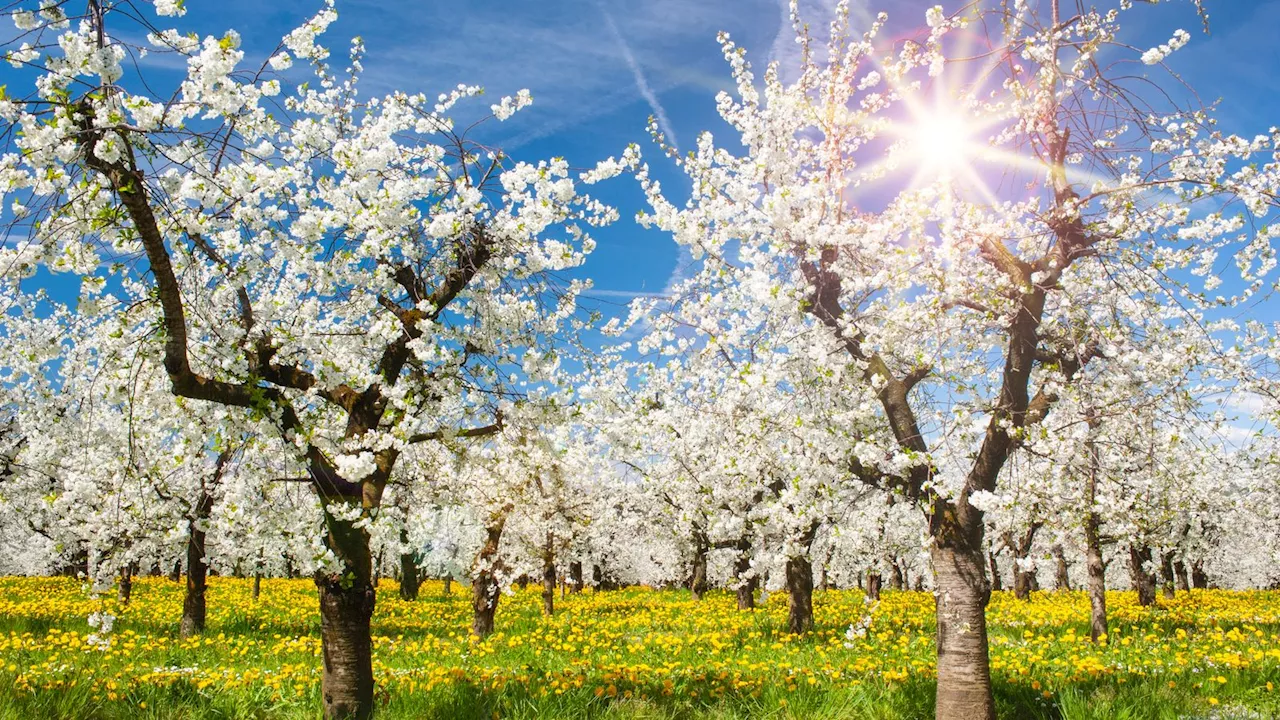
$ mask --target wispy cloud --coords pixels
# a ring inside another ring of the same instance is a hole
[[[641,290],[598,290],[592,289],[581,293],[582,297],[590,298],[594,297],[615,298],[666,298],[672,296],[666,292],[652,292]]]
[[[617,43],[621,55],[631,72],[638,89],[652,110],[660,128],[669,144],[678,151],[679,145],[677,137],[664,108],[647,80],[642,66],[636,59],[629,45],[619,29],[612,15],[602,2],[597,1],[597,6],[604,18],[611,35]]]

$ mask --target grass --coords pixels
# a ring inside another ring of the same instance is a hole
[[[587,718],[608,720],[769,718],[900,720],[933,716],[933,597],[923,593],[887,593],[879,605],[867,606],[858,590],[816,594],[817,629],[801,639],[785,633],[786,596],[776,593],[756,612],[738,612],[728,593],[713,593],[697,604],[685,592],[632,589],[559,598],[556,617],[542,618],[535,588],[502,598],[497,633],[482,643],[469,639],[466,587],[444,597],[441,584],[426,584],[417,603],[399,601],[394,582],[383,581],[374,620],[375,664],[380,718]],[[214,577],[209,595],[210,621],[205,637],[183,641],[176,636],[183,586],[158,578],[138,579],[130,607],[87,596],[75,580],[60,578],[0,578],[0,720],[36,718],[166,718],[287,720],[318,717],[319,639],[315,590],[309,581],[265,580],[261,600],[250,599],[250,581]],[[995,695],[1002,720],[1161,720],[1177,718],[1228,720],[1280,717],[1280,592],[1193,591],[1155,608],[1139,608],[1129,593],[1111,594],[1112,635],[1103,647],[1088,643],[1087,603],[1081,593],[1038,593],[1027,603],[998,592],[989,610]],[[92,644],[86,618],[96,610],[119,616],[105,643]],[[870,613],[871,631],[863,638],[846,638],[845,630]]]

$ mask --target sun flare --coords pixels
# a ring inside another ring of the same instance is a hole
[[[970,122],[958,111],[948,108],[921,110],[904,129],[905,150],[912,165],[927,175],[938,175],[953,176],[959,171],[968,169],[975,158],[977,148],[973,140],[974,129]]]

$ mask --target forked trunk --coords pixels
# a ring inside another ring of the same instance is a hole
[[[1055,579],[1055,590],[1062,591],[1071,591],[1069,572],[1069,567],[1066,558],[1063,546],[1060,544],[1055,544],[1052,551],[1056,562]]]
[[[1203,561],[1197,560],[1192,562],[1191,567],[1191,584],[1194,589],[1207,589],[1209,585],[1208,577],[1204,570]]]
[[[1167,600],[1173,599],[1175,595],[1174,551],[1167,551],[1161,554],[1160,573],[1161,587],[1163,596]]]
[[[905,580],[903,570],[896,561],[892,561],[890,566],[891,570],[890,575],[890,589],[897,591],[902,591],[905,587]]]
[[[812,564],[806,555],[788,559],[786,567],[786,580],[789,596],[788,630],[793,634],[801,634],[811,631],[814,626],[814,622],[812,602],[813,584]]]
[[[1014,596],[1020,600],[1028,600],[1030,593],[1034,590],[1035,580],[1035,576],[1034,571],[1025,571],[1020,563],[1015,562],[1014,585]]]
[[[500,591],[497,574],[500,569],[498,556],[502,533],[510,506],[493,514],[486,528],[486,539],[477,558],[472,583],[472,606],[473,610],[472,633],[475,637],[483,639],[493,632]]]
[[[1129,568],[1131,584],[1138,595],[1138,601],[1141,606],[1152,606],[1155,602],[1155,583],[1154,578],[1147,568],[1152,556],[1151,549],[1147,546],[1130,545],[1128,550],[1129,556]]]
[[[866,578],[866,586],[865,593],[868,598],[874,601],[878,601],[881,599],[882,577],[878,571],[869,571]]]
[[[572,561],[569,566],[569,573],[571,585],[571,592],[577,594],[583,591],[585,584],[583,571],[583,567],[581,561]]]
[[[1186,564],[1183,560],[1179,560],[1174,564],[1176,590],[1180,592],[1188,592],[1190,588],[1190,583]]]
[[[937,677],[936,716],[938,720],[996,720],[991,684],[985,611],[990,595],[981,543],[935,544],[931,554],[935,573],[937,632]],[[941,539],[935,532],[935,543]],[[980,538],[981,526],[975,533]]]
[[[472,602],[473,610],[472,633],[475,637],[483,639],[492,633],[495,627],[495,618],[499,600],[500,592],[499,584],[491,571],[483,570],[474,579],[472,583]]]
[[[694,599],[700,601],[704,596],[708,588],[707,571],[707,558],[705,552],[695,556],[689,582],[689,588]]]
[[[195,508],[194,518],[189,521],[189,534],[187,546],[187,579],[183,610],[180,626],[180,636],[186,638],[203,633],[205,629],[207,612],[206,598],[208,565],[205,556],[206,533],[203,528],[212,506],[212,497],[202,494]]]

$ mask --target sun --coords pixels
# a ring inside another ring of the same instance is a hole
[[[910,165],[918,170],[924,179],[932,180],[938,177],[949,179],[970,169],[980,149],[974,141],[975,127],[957,108],[943,107],[919,108],[902,128],[903,147]]]

